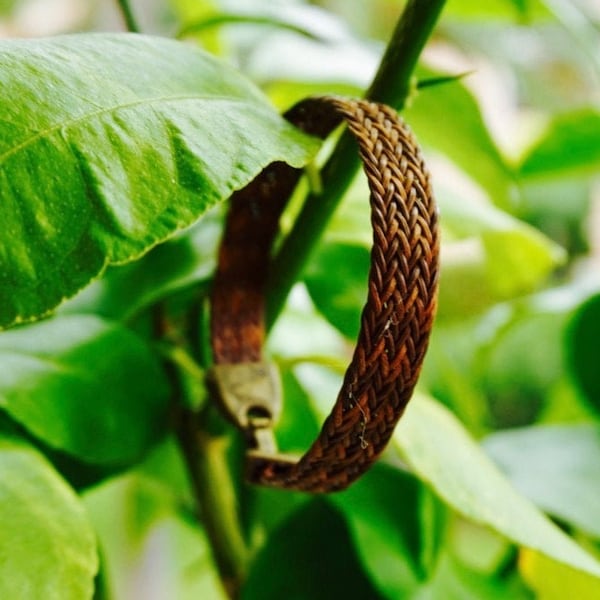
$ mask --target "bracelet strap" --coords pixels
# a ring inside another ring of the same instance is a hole
[[[355,138],[369,185],[373,238],[367,300],[361,316],[361,326],[355,351],[334,406],[317,439],[299,460],[277,454],[271,429],[280,409],[280,389],[273,367],[264,361],[262,349],[265,337],[264,296],[273,239],[277,233],[279,218],[302,172],[278,161],[269,166],[251,183],[233,195],[221,245],[211,302],[211,336],[214,364],[208,382],[226,412],[246,434],[248,439],[247,476],[252,483],[312,492],[342,490],[368,469],[385,447],[412,394],[424,358],[435,313],[439,264],[439,237],[437,213],[427,171],[414,137],[393,109],[374,102],[322,96],[302,101],[287,112],[285,118],[305,132],[324,138],[343,120]]]

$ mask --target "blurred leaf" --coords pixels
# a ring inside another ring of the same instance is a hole
[[[598,351],[600,336],[600,294],[593,296],[581,306],[574,316],[568,330],[567,341],[568,363],[576,383],[584,393],[590,403],[596,410],[600,412],[600,371],[598,367]]]
[[[89,34],[30,40],[0,41],[3,119],[0,123],[0,191],[2,198],[0,324],[6,325],[40,316],[89,283],[109,264],[128,262],[195,221],[206,210],[252,179],[266,164],[279,159],[301,167],[310,157],[317,144],[283,120],[249,82],[222,62],[186,44],[138,35]]]
[[[83,507],[74,493],[58,475],[42,455],[26,444],[10,438],[0,437],[0,519],[2,523],[2,534],[0,538],[0,597],[7,599],[83,600],[92,598],[94,577],[98,567],[95,536]]]
[[[445,16],[454,19],[458,18],[466,20],[481,21],[497,20],[508,21],[515,21],[517,17],[529,15],[531,11],[535,9],[539,14],[539,2],[528,0],[488,0],[483,3],[472,2],[472,0],[451,0],[445,9]]]
[[[500,206],[507,206],[514,181],[514,176],[498,150],[486,127],[475,99],[461,82],[422,89],[403,112],[404,117],[423,146],[433,148],[443,153],[483,188],[494,202]],[[419,79],[436,77],[441,74],[423,70],[419,72]]]
[[[593,196],[593,181],[579,178],[574,174],[559,179],[549,178],[528,179],[522,183],[519,204],[519,217],[537,228],[568,251],[571,258],[588,251],[589,245],[586,221],[590,211],[591,200]]]
[[[175,502],[176,497],[172,490],[135,471],[124,476],[112,479],[86,492],[83,501],[93,523],[104,552],[110,599],[147,598],[186,600],[196,600],[200,598],[219,600],[226,598],[210,553],[210,548],[204,532],[193,518],[183,518]]]
[[[415,595],[411,600],[531,600],[531,594],[520,581],[513,578],[502,577],[498,576],[494,577],[467,567],[447,553],[439,561],[437,570],[432,580]]]
[[[372,43],[367,44],[350,35],[338,34],[334,26],[329,43],[325,43],[285,31],[280,31],[267,36],[261,36],[250,50],[243,48],[243,55],[239,57],[245,65],[244,72],[272,91],[280,81],[287,85],[291,82],[304,85],[351,86],[359,90],[364,90],[370,82],[376,71],[382,46]],[[340,19],[334,16],[333,21],[340,24]],[[326,28],[330,22],[328,18]],[[324,31],[323,35],[330,35]]]
[[[367,598],[376,600],[384,597],[377,593],[362,569],[343,519],[338,512],[322,500],[314,500],[297,511],[269,536],[264,547],[256,557],[241,595],[242,600],[277,600],[284,598],[291,600],[316,600],[336,598]]]
[[[500,209],[484,199],[465,193],[461,195],[442,185],[435,190],[442,218],[443,231],[442,264],[438,318],[453,319],[471,316],[495,303],[535,290],[565,258],[564,250],[537,230]],[[372,234],[369,217],[368,191],[365,179],[361,174],[354,181],[349,192],[335,213],[325,235],[325,239],[313,255],[306,270],[306,284],[315,303],[328,320],[351,339],[355,339],[359,324],[359,318],[366,296],[366,285]]]
[[[293,366],[297,361],[311,361],[323,359],[329,363],[333,361],[339,364],[341,358],[342,364],[349,350],[346,342],[332,325],[316,311],[303,284],[297,284],[293,289],[288,299],[286,308],[282,315],[277,321],[269,335],[268,345],[271,352],[278,357],[279,361],[289,366]]]
[[[330,13],[314,6],[302,5],[288,5],[277,4],[273,5],[255,6],[251,11],[233,12],[215,12],[204,16],[185,25],[179,33],[178,38],[193,34],[202,34],[208,30],[234,24],[240,25],[259,26],[269,29],[284,30],[316,40],[331,41],[348,37],[348,32],[343,26],[341,20],[337,19]]]
[[[523,550],[520,562],[520,569],[525,579],[534,591],[537,600],[562,600],[569,598],[580,600],[597,600],[600,596],[600,579],[571,568],[566,565],[551,559],[540,553],[528,550]]]
[[[443,499],[458,512],[473,521],[487,525],[519,545],[540,551],[554,559],[581,571],[600,577],[600,564],[550,521],[527,500],[516,492],[449,411],[433,400],[421,396],[412,401],[393,438],[395,445],[419,477],[430,484]]]
[[[44,442],[86,461],[103,464],[127,464],[135,461],[163,435],[168,425],[169,387],[160,363],[141,340],[122,326],[91,316],[66,316],[17,328],[0,334],[0,406],[29,431]]]
[[[347,337],[353,340],[357,338],[360,322],[360,315],[367,296],[367,280],[370,264],[370,256],[368,250],[361,246],[342,244],[322,243],[318,248],[305,274],[305,282],[311,297],[322,314],[340,331]]]
[[[500,300],[505,300],[535,290],[566,257],[563,249],[537,230],[487,202],[478,200],[467,195],[459,196],[443,188],[438,197],[444,230],[447,234],[446,243],[442,249],[442,265],[440,287],[439,316],[455,318],[473,314]]]
[[[590,109],[583,109],[575,112],[560,115],[553,120],[546,134],[538,143],[524,160],[519,169],[520,175],[527,178],[542,177],[549,179],[554,179],[575,174],[580,176],[593,175],[597,174],[600,168],[600,112]]]
[[[538,426],[494,433],[484,439],[484,448],[505,473],[517,490],[545,511],[600,539],[600,425],[574,425]]]
[[[437,399],[449,406],[465,426],[474,434],[483,433],[487,428],[489,420],[486,392],[477,380],[476,360],[486,339],[482,333],[484,327],[478,327],[479,321],[461,319],[448,322],[438,322],[433,330],[419,382]]]
[[[541,407],[549,391],[555,383],[561,379],[565,371],[563,358],[562,345],[565,324],[569,313],[565,310],[543,310],[539,307],[530,306],[529,310],[517,311],[512,320],[502,327],[486,349],[480,354],[478,368],[480,375],[480,384],[486,395],[497,424],[504,427],[527,424],[531,422]]]
[[[407,597],[430,577],[438,557],[442,530],[445,523],[442,505],[435,505],[429,492],[413,477],[383,464],[377,464],[362,479],[346,491],[332,496],[332,501],[346,518],[361,561],[380,592],[388,598]]]
[[[600,72],[600,61],[598,57],[598,27],[594,20],[597,16],[597,11],[590,1],[588,8],[585,2],[574,2],[570,0],[539,0],[555,17],[568,34],[572,45],[580,52],[577,62],[589,62],[593,70],[591,74],[597,85]]]

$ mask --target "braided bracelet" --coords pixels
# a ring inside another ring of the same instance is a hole
[[[414,137],[393,109],[375,102],[321,96],[303,101],[286,113],[286,119],[307,133],[324,138],[343,120],[356,140],[369,185],[373,238],[367,300],[361,316],[361,326],[355,351],[334,406],[312,447],[298,460],[277,453],[271,428],[279,410],[280,389],[274,367],[263,359],[265,290],[273,239],[277,233],[279,217],[302,172],[281,162],[271,164],[250,184],[233,195],[221,245],[211,302],[211,338],[214,363],[208,382],[228,415],[246,434],[249,446],[247,454],[247,478],[253,483],[312,492],[327,492],[343,489],[368,469],[385,447],[412,394],[424,358],[436,308],[439,250],[437,213],[427,171]]]

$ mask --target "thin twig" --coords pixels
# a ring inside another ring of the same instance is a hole
[[[211,425],[206,425],[213,407],[207,406],[202,415],[183,409],[177,427],[177,434],[186,464],[202,522],[209,540],[213,555],[224,589],[232,600],[238,598],[245,579],[249,561],[249,550],[242,533],[243,529],[240,523],[235,482],[236,477],[231,472],[227,457],[231,437],[224,432],[215,431]]]
[[[141,31],[138,25],[128,0],[117,0],[117,4],[122,14],[127,30],[128,31],[134,33],[140,33]]]

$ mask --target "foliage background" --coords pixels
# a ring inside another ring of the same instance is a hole
[[[402,113],[425,148],[441,210],[444,234],[440,310],[420,388],[384,460],[355,487],[334,497],[316,499],[266,490],[239,489],[243,528],[253,556],[242,598],[330,598],[520,598],[599,597],[598,566],[549,526],[524,498],[546,513],[591,555],[600,556],[600,379],[598,341],[600,334],[600,35],[600,13],[596,2],[556,0],[449,0],[416,74],[420,81],[466,73],[462,79],[420,88]],[[54,401],[66,388],[50,391],[45,405],[37,395],[36,413],[11,411],[15,349],[27,339],[65,340],[68,365],[106,357],[89,389],[75,393],[87,397],[92,414],[102,387],[109,407],[128,405],[126,379],[144,381],[158,359],[145,340],[147,307],[166,296],[174,313],[189,301],[190,290],[208,286],[222,214],[215,211],[173,242],[158,247],[138,262],[114,268],[59,309],[54,319],[0,334],[0,405],[6,430],[24,427],[54,464],[40,463],[15,441],[3,441],[2,481],[24,467],[35,473],[27,498],[58,494],[83,523],[68,525],[90,540],[97,531],[102,563],[97,598],[224,598],[205,533],[194,517],[194,501],[174,435],[164,431],[164,378],[159,374],[137,393],[157,403],[132,406],[128,421],[114,423],[114,438],[73,440],[60,426],[68,409]],[[364,93],[403,4],[398,1],[249,2],[143,1],[131,3],[143,31],[169,37],[187,28],[184,37],[221,56],[258,84],[280,110],[312,92]],[[306,448],[332,399],[355,334],[362,305],[370,240],[363,179],[357,177],[312,257],[269,341],[283,370],[287,411],[277,433],[282,448]],[[82,30],[121,30],[120,14],[110,2],[57,0],[1,1],[0,35],[28,37]],[[116,371],[110,353],[117,345],[128,349],[132,361]],[[0,561],[0,569],[24,569],[31,555],[13,551],[13,562]],[[0,499],[2,511],[25,492],[4,487]],[[210,15],[228,14],[201,29],[192,27]],[[519,494],[515,494],[485,457],[496,463]],[[56,513],[41,517],[42,524],[56,521]],[[150,415],[140,431],[130,422],[143,419]],[[51,342],[46,356],[58,356]],[[83,344],[80,331],[91,332]]]

